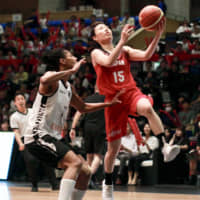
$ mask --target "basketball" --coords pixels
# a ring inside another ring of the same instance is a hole
[[[155,31],[155,30],[159,24],[160,21],[164,18],[164,14],[160,8],[156,6],[152,5],[147,5],[149,6],[146,6],[140,11],[139,16],[139,22],[141,26],[145,29],[149,31]]]

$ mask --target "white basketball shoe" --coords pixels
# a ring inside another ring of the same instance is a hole
[[[105,184],[105,180],[103,180],[102,185],[102,199],[105,200],[114,200],[113,191],[113,185],[107,185]]]

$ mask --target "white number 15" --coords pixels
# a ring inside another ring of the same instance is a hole
[[[124,71],[116,71],[118,72],[113,72],[114,79],[115,83],[122,82],[124,82],[125,78],[124,73]]]

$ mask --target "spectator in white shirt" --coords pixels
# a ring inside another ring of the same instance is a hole
[[[183,24],[182,24],[177,28],[176,33],[178,34],[186,32],[191,32],[192,30],[192,28],[188,25],[187,21],[184,21]]]
[[[138,156],[138,150],[135,135],[132,133],[131,128],[129,124],[127,124],[127,136],[126,134],[123,138],[122,136],[120,151],[117,158],[120,160],[120,163],[118,172],[118,176],[116,182],[116,184],[122,184],[122,179],[124,176],[124,169],[126,165],[126,162],[130,160],[131,158],[136,156],[137,154]],[[132,173],[132,169],[128,165],[128,169],[130,168],[130,170],[127,171],[130,173]]]
[[[134,174],[133,179],[129,182],[133,185],[136,185],[137,183],[139,172],[140,167],[142,162],[145,160],[149,160],[152,156],[152,152],[159,147],[159,143],[157,138],[154,136],[152,136],[152,132],[150,127],[148,123],[147,122],[144,126],[144,132],[145,136],[143,138],[142,144],[140,144],[138,148],[139,148],[139,155],[135,157],[132,157],[131,161],[130,159],[130,164],[134,170]]]
[[[193,32],[192,30],[191,36],[192,38],[196,38],[200,39],[200,30],[199,26],[195,24],[193,27]]]

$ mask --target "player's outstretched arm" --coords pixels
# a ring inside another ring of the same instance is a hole
[[[125,92],[125,90],[122,90],[116,94],[112,100],[107,102],[101,103],[103,102],[97,103],[85,103],[75,91],[74,87],[73,89],[72,87],[72,98],[70,104],[71,105],[80,112],[83,113],[89,112],[93,112],[104,108],[107,107],[120,103],[122,102],[119,100],[119,96]]]
[[[155,51],[162,34],[165,28],[166,21],[167,20],[163,19],[157,29],[156,34],[154,38],[148,47],[145,51],[137,49],[133,49],[133,48],[127,46],[123,48],[125,49],[125,50],[128,54],[130,60],[135,61],[146,61],[150,59],[154,53]]]

